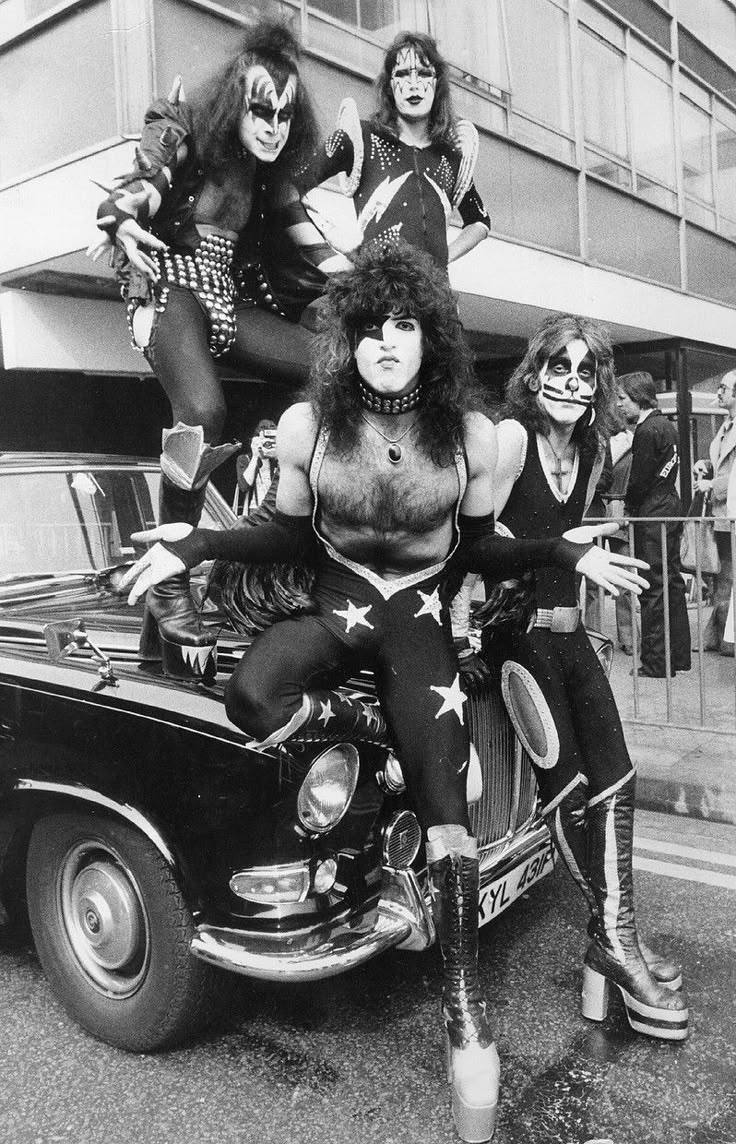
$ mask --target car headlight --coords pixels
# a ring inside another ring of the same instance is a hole
[[[297,814],[302,827],[310,833],[322,834],[333,828],[342,818],[348,809],[357,785],[359,770],[359,755],[356,747],[349,743],[342,743],[329,748],[314,761],[302,783],[297,798]]]

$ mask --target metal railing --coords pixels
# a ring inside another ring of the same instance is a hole
[[[628,519],[622,523],[617,539],[627,541],[629,552],[635,552],[636,532],[647,526],[650,544],[657,528],[662,571],[662,624],[664,643],[664,677],[644,683],[639,674],[640,662],[640,607],[634,594],[628,595],[632,634],[632,657],[623,657],[617,635],[617,621],[612,600],[599,589],[597,610],[602,619],[600,624],[591,625],[586,616],[586,626],[601,627],[617,648],[611,682],[624,721],[689,730],[704,729],[709,732],[731,734],[736,733],[736,659],[719,654],[719,648],[706,650],[704,634],[713,609],[714,574],[703,570],[704,531],[713,527],[712,519],[696,517],[649,517]],[[691,666],[688,672],[672,672],[672,637],[670,607],[669,559],[667,537],[672,525],[682,525],[686,522],[696,527],[695,569],[681,572],[685,584],[690,641]],[[726,521],[730,531],[721,533],[726,550],[730,549],[731,567],[736,568],[736,521]],[[584,611],[590,609],[590,596],[584,591],[580,594]],[[736,589],[732,580],[730,591],[731,606],[736,610]],[[610,519],[589,518],[585,524],[611,523]]]

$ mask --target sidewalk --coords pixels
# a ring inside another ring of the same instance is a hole
[[[693,652],[691,672],[678,674],[671,682],[669,713],[667,709],[667,685],[664,679],[637,678],[636,703],[631,672],[633,660],[616,649],[610,681],[621,715],[630,752],[638,771],[637,804],[643,809],[736,825],[736,660],[705,652],[702,658],[702,697],[700,655]],[[607,614],[604,623],[606,634],[613,636],[615,629]],[[693,647],[697,647],[694,617],[691,612]]]

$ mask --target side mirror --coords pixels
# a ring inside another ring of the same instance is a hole
[[[43,631],[49,656],[53,663],[58,663],[74,652],[87,649],[93,653],[93,660],[100,665],[98,669],[100,680],[93,690],[97,691],[107,685],[118,686],[110,659],[91,641],[87,634],[84,622],[81,618],[74,620],[65,620],[52,622],[44,626]]]

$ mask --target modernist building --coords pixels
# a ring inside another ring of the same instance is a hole
[[[342,97],[353,95],[362,113],[369,113],[382,49],[400,28],[430,30],[454,66],[456,108],[479,126],[481,151],[475,179],[493,220],[492,236],[452,267],[451,276],[487,382],[498,387],[537,320],[548,311],[571,310],[605,320],[615,335],[620,369],[648,368],[665,389],[677,390],[682,412],[682,466],[689,471],[689,437],[684,416],[690,392],[715,391],[718,375],[736,364],[736,2],[728,0],[217,0],[0,0],[0,326],[2,345],[0,447],[97,446],[155,452],[151,426],[167,414],[144,360],[127,345],[122,310],[112,278],[84,257],[100,192],[94,185],[128,169],[145,107],[179,72],[191,88],[230,53],[239,29],[265,11],[295,19],[308,55],[307,71],[325,129],[330,128]],[[280,396],[254,380],[239,388],[239,412],[273,410]]]

